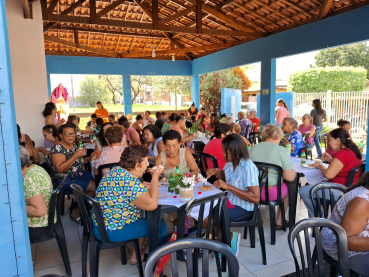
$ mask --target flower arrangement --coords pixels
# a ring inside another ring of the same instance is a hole
[[[70,103],[69,102],[69,95],[66,88],[60,83],[53,91],[51,97],[50,101],[56,104],[58,99],[62,96],[66,104]]]

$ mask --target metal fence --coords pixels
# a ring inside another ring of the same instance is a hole
[[[367,134],[368,126],[368,115],[369,91],[359,92],[329,92],[313,93],[296,93],[294,100],[294,118],[300,123],[303,115],[310,112],[312,108],[312,103],[313,99],[317,98],[321,99],[322,107],[326,110],[328,122],[323,125],[336,129],[338,120],[343,119],[349,121],[351,124],[351,135],[354,141],[358,142],[362,140],[366,141],[364,136]]]

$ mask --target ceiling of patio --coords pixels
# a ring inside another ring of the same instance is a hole
[[[151,51],[154,47],[156,55],[155,59],[171,59],[174,53],[176,59],[187,59],[192,60],[220,50],[316,21],[369,4],[368,0],[239,0],[88,0],[41,0],[44,27],[45,47],[45,55],[97,56],[125,58],[138,58],[153,59]]]

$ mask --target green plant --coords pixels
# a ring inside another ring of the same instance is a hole
[[[324,92],[331,89],[334,92],[361,91],[364,89],[366,81],[367,70],[361,67],[356,68],[352,67],[317,67],[292,73],[289,77],[289,81],[288,90],[298,93],[319,92]]]

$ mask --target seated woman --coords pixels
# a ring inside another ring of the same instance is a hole
[[[310,132],[308,140],[307,147],[308,149],[312,149],[314,145],[313,139],[314,137],[316,127],[311,123],[312,118],[309,113],[302,116],[302,123],[299,127],[299,129],[298,131],[303,135],[308,132]]]
[[[98,140],[95,143],[95,149],[93,155],[95,155],[103,151],[104,149],[104,148],[108,147],[108,144],[105,138],[105,132],[111,127],[115,125],[109,122],[107,122],[103,124],[97,135]]]
[[[186,120],[184,116],[178,115],[176,115],[173,122],[171,127],[170,130],[174,130],[178,132],[181,136],[181,144],[183,145],[190,140],[196,138],[197,134],[197,132],[195,132],[192,134],[186,137],[183,136],[183,130],[181,130],[186,128],[185,125]]]
[[[177,115],[176,113],[172,113],[168,118],[168,119],[163,125],[161,131],[163,134],[171,128],[173,123],[174,123],[175,118]]]
[[[130,125],[129,120],[126,118],[122,117],[118,119],[118,124],[122,126],[123,126],[126,139],[129,144],[138,143],[136,144],[141,144],[140,139],[140,137],[136,130],[131,126]]]
[[[227,197],[234,208],[229,207],[229,222],[248,221],[252,218],[254,211],[254,204],[258,204],[260,202],[259,179],[258,181],[259,172],[257,168],[249,158],[249,154],[245,143],[238,134],[230,134],[223,139],[222,146],[224,157],[227,162],[224,167],[223,171],[216,169],[208,169],[207,174],[207,178],[215,174],[218,179],[213,185],[228,191]],[[238,254],[241,234],[236,232],[232,232],[232,244],[232,249],[237,256]]]
[[[324,160],[329,163],[331,162],[334,156],[337,152],[332,149],[331,148],[328,142],[327,145],[326,151],[322,156],[322,160]],[[338,127],[341,128],[345,129],[349,134],[350,135],[350,139],[352,139],[351,136],[350,132],[351,128],[351,123],[348,121],[341,119],[337,122]]]
[[[231,116],[227,116],[225,119],[225,123],[230,125],[235,123],[235,119]]]
[[[291,144],[291,157],[299,157],[301,153],[303,146],[304,143],[303,138],[300,132],[298,130],[297,132],[298,123],[294,118],[290,117],[287,117],[283,119],[282,124],[282,131],[284,131],[287,136],[287,138],[283,140],[283,145]]]
[[[187,172],[191,171],[192,175],[197,175],[200,171],[191,153],[188,149],[184,148],[180,148],[182,136],[177,131],[173,130],[168,130],[163,136],[163,141],[165,146],[165,150],[160,153],[157,157],[155,162],[156,166],[161,165],[164,167],[163,176],[167,178],[169,177],[170,173],[174,173],[176,169],[176,166],[179,166],[180,172]]]
[[[60,142],[52,146],[51,146],[48,160],[52,168],[54,174],[60,173],[67,174],[64,190],[68,191],[72,190],[70,184],[74,183],[82,187],[90,197],[94,197],[96,187],[95,182],[90,172],[85,171],[83,168],[83,162],[82,158],[86,153],[85,148],[79,149],[75,143],[76,129],[75,124],[69,122],[60,126],[58,130]]]
[[[55,117],[58,112],[58,117],[60,117],[60,113],[59,113],[55,104],[56,103],[50,102],[49,102],[45,104],[45,106],[44,110],[42,113],[45,119],[45,125],[53,125],[57,128],[58,128],[63,124],[65,123],[65,119],[63,118],[58,121],[56,117]],[[51,145],[50,141],[49,141],[45,139],[44,142],[44,146],[45,150],[47,148]]]
[[[122,144],[124,132],[123,127],[119,125],[115,125],[108,128],[104,133],[104,138],[107,143],[107,147],[106,147],[100,152],[96,154],[93,158],[91,162],[91,166],[94,175],[99,175],[98,168],[101,165],[113,163],[118,163],[124,148]],[[108,170],[108,168],[102,172],[104,176]]]
[[[37,149],[38,151],[43,153],[45,156],[49,154],[51,146],[56,144],[59,143],[57,127],[56,129],[55,125],[45,125],[42,130],[43,135],[45,139],[51,142],[51,145],[46,149],[42,147],[38,147]]]
[[[337,151],[337,152],[327,168],[323,164],[318,161],[314,163],[315,168],[319,168],[324,177],[328,179],[328,182],[336,183],[345,186],[350,171],[355,167],[362,164],[362,156],[357,145],[351,140],[347,131],[341,127],[330,131],[328,138],[328,142],[333,151]],[[309,217],[314,217],[313,205],[310,199],[309,192],[314,185],[310,184],[300,188],[299,192],[301,197],[304,202],[309,214]],[[341,191],[335,189],[334,194],[336,200],[342,195]],[[358,171],[354,177],[353,184],[357,182],[362,171]],[[326,197],[328,197],[329,193],[326,193]]]
[[[104,123],[104,120],[102,118],[98,117],[96,120],[96,125],[94,129],[94,133],[97,134],[99,133]]]
[[[236,123],[231,123],[233,124],[230,124],[231,129],[231,133],[237,134],[240,135],[240,136],[246,144],[248,146],[250,145],[251,146],[250,142],[243,136],[241,136],[241,127],[240,125]]]
[[[28,135],[26,134],[21,133],[21,130],[19,125],[17,123],[17,128],[19,145],[23,146],[28,152],[33,163],[36,164],[40,163],[41,159],[38,152],[38,149],[34,147],[34,143]]]
[[[79,127],[80,119],[78,116],[74,115],[69,115],[68,118],[67,122],[71,122],[75,124],[76,126],[77,132],[77,136],[78,138],[82,138],[82,135],[85,134],[89,134],[94,133],[94,131],[90,129],[85,130],[81,130]]]
[[[136,120],[132,125],[133,128],[140,134],[141,134],[143,130],[142,126],[144,126],[144,121],[143,121],[144,119],[142,115],[140,114],[136,116]]]
[[[254,146],[249,151],[250,159],[254,162],[261,162],[273,164],[280,166],[282,170],[281,196],[284,200],[285,212],[288,207],[288,185],[283,181],[294,181],[296,174],[293,168],[289,154],[285,148],[279,146],[280,142],[283,137],[282,130],[276,125],[267,124],[263,129],[261,135],[262,141]],[[269,199],[273,201],[277,200],[277,191],[278,173],[273,169],[268,169],[268,185]],[[279,230],[283,229],[282,215],[279,209],[276,224],[276,229]],[[261,194],[261,200],[266,201],[265,187],[263,187]]]
[[[255,127],[252,129],[255,130],[252,132],[255,132],[259,126],[260,126],[261,122],[259,118],[257,118],[257,112],[254,110],[249,110],[248,113],[248,118]]]
[[[148,237],[148,225],[147,218],[142,218],[143,214],[143,210],[152,211],[156,209],[158,205],[159,189],[159,178],[164,169],[161,165],[153,172],[151,184],[147,189],[139,180],[147,169],[148,163],[148,149],[141,145],[128,145],[124,150],[119,161],[119,166],[115,167],[104,176],[96,192],[96,199],[100,204],[102,211],[108,211],[103,213],[105,225],[109,239],[113,242],[120,242],[140,238],[140,244],[142,247],[143,239]],[[160,226],[160,235],[159,233],[160,242],[167,234],[167,227],[165,221],[161,219]],[[92,217],[94,224],[94,233],[97,239],[101,239],[96,222],[94,211],[92,211]],[[132,251],[131,264],[137,264],[135,250]],[[141,255],[143,259],[143,253]]]
[[[29,236],[31,241],[40,238],[45,235],[44,230],[47,229],[48,223],[48,207],[51,195],[53,192],[53,185],[49,175],[42,167],[32,164],[28,151],[23,146],[19,146],[21,164],[26,205],[27,218],[29,230]]]
[[[215,127],[214,133],[215,137],[214,139],[210,140],[204,148],[203,152],[207,154],[209,154],[213,156],[217,159],[218,165],[219,170],[223,170],[224,166],[225,166],[226,162],[224,158],[222,147],[222,141],[225,137],[231,133],[231,126],[225,123],[218,123]],[[213,168],[214,167],[212,161],[208,158],[207,163],[209,168]]]
[[[149,161],[155,163],[157,155],[166,149],[162,140],[162,134],[160,130],[156,125],[151,124],[145,127],[144,126],[143,132],[145,140],[145,146],[148,147],[149,153]]]
[[[359,180],[357,184],[350,187],[338,201],[335,206],[329,219],[338,224],[346,231],[348,246],[348,256],[349,268],[356,272],[360,276],[369,276],[369,267],[368,263],[369,255],[369,174],[367,171]],[[333,231],[327,228],[323,228],[321,233],[323,250],[334,259],[338,261],[338,255],[337,250],[336,239]]]

